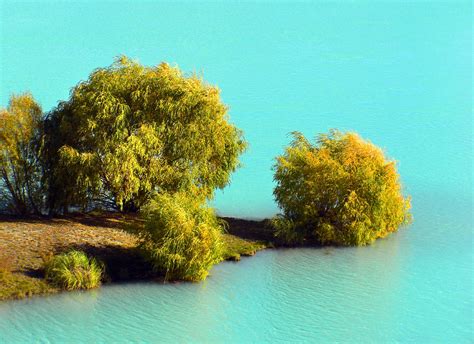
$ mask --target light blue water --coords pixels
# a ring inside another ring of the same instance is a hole
[[[176,341],[269,342],[289,340],[302,341],[358,341],[473,342],[472,174],[472,2],[442,1],[339,1],[296,3],[217,3],[99,2],[95,1],[22,3],[2,0],[0,4],[0,87],[0,103],[6,105],[9,93],[31,90],[46,110],[67,97],[69,89],[98,66],[106,66],[121,52],[150,65],[165,61],[178,64],[185,71],[202,71],[205,79],[221,88],[223,99],[230,107],[231,120],[244,130],[251,147],[242,158],[243,166],[233,177],[231,185],[217,195],[214,204],[221,214],[246,217],[267,217],[277,210],[272,198],[272,160],[289,141],[288,132],[298,130],[310,137],[334,127],[355,130],[386,149],[388,155],[397,159],[407,193],[412,194],[415,222],[411,227],[370,247],[350,249],[267,251],[237,264],[225,263],[216,267],[206,283],[171,285],[142,284],[107,287],[91,293],[78,293],[0,304],[0,342],[47,341]]]
[[[0,304],[0,343],[45,342],[215,342],[223,343],[238,342],[272,343],[279,342],[406,342],[469,343],[473,341],[472,257],[472,224],[470,216],[470,204],[464,199],[445,198],[440,194],[419,194],[414,201],[414,210],[417,221],[411,227],[369,247],[338,249],[294,249],[268,250],[236,263],[225,262],[215,267],[207,281],[197,284],[134,284],[107,286],[92,292],[64,294]]]

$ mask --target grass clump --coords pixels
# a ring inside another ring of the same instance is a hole
[[[211,267],[222,260],[223,245],[222,240],[222,222],[216,218],[213,208],[206,207],[200,199],[190,197],[183,193],[179,192],[174,194],[158,194],[148,203],[143,212],[145,223],[144,227],[140,229],[141,247],[146,257],[152,264],[156,270],[165,274],[165,280],[171,280],[199,281],[206,278]]]
[[[89,258],[84,252],[73,250],[68,252],[57,255],[51,258],[45,265],[45,274],[46,280],[59,287],[67,290],[84,289],[91,289],[99,286],[102,278],[104,269],[103,264],[93,258]]]

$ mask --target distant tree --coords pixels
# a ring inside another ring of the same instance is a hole
[[[363,245],[368,244],[397,230],[399,226],[408,223],[411,218],[409,212],[410,200],[403,197],[395,162],[386,159],[382,150],[354,133],[344,133],[334,130],[327,134],[322,134],[318,136],[315,144],[310,143],[301,133],[295,132],[293,141],[282,156],[277,157],[274,178],[277,184],[274,190],[276,200],[284,213],[273,220],[277,236],[290,243],[301,242],[306,240],[324,244],[349,245]]]
[[[8,107],[0,110],[0,204],[3,210],[23,215],[32,213],[40,214],[43,208],[43,196],[41,186],[41,180],[42,172],[40,163],[42,110],[31,94],[26,93],[11,96]]]
[[[46,145],[50,175],[48,202],[51,209],[66,209],[71,205],[87,206],[92,203],[111,206],[124,211],[135,211],[145,204],[153,192],[174,192],[185,190],[210,198],[216,188],[223,188],[228,182],[231,174],[238,166],[238,156],[244,151],[246,144],[242,137],[242,132],[228,121],[227,108],[222,102],[217,88],[208,85],[196,75],[186,76],[178,69],[163,63],[155,67],[145,67],[125,57],[120,57],[110,67],[96,69],[86,81],[80,83],[73,89],[69,100],[50,113],[45,125],[51,134]]]

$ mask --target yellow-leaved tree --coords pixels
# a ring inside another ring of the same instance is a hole
[[[33,213],[40,214],[42,210],[44,198],[42,192],[41,175],[41,130],[42,110],[31,94],[26,93],[18,95],[12,95],[7,109],[0,109],[0,209],[21,215],[25,215]]]
[[[218,88],[209,85],[196,75],[185,75],[177,68],[164,63],[149,68],[125,57],[119,57],[110,67],[96,69],[87,79],[74,87],[69,100],[60,104],[48,117],[45,122],[46,134],[45,154],[50,178],[48,185],[48,207],[54,211],[65,211],[71,206],[89,207],[98,205],[125,211],[138,211],[156,191],[171,193],[181,191],[194,192],[197,198],[210,198],[216,188],[223,188],[228,182],[231,174],[239,165],[238,157],[245,148],[246,144],[239,129],[229,122],[226,105],[221,102]]]
[[[315,242],[320,244],[351,245],[366,245],[378,238],[383,238],[411,220],[410,210],[410,199],[403,196],[395,162],[386,158],[382,150],[353,132],[343,133],[333,129],[329,134],[320,134],[314,145],[299,132],[293,133],[294,139],[283,155],[277,157],[274,178],[277,184],[274,190],[275,197],[283,213],[272,220],[276,230],[275,234],[287,243]]]

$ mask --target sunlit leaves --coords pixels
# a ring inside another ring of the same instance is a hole
[[[41,139],[40,135],[42,110],[30,93],[11,96],[7,109],[0,109],[0,202],[0,206],[18,214],[40,213],[43,201],[40,182],[41,177],[40,164]]]
[[[166,279],[197,281],[205,279],[211,267],[222,259],[223,244],[221,235],[222,227],[213,210],[204,205],[202,201],[182,192],[171,194],[158,194],[153,197],[142,211],[146,226],[140,228],[141,247],[146,256],[157,270],[165,274]]]
[[[221,101],[218,89],[207,84],[195,75],[185,76],[179,69],[164,63],[154,67],[146,67],[123,56],[109,67],[96,69],[86,81],[79,83],[73,90],[69,100],[52,113],[49,120],[58,123],[60,142],[69,149],[60,149],[60,162],[56,170],[57,178],[61,179],[61,174],[74,174],[76,182],[71,186],[75,191],[67,190],[63,192],[83,196],[86,200],[75,199],[74,203],[86,203],[105,195],[120,209],[140,209],[154,191],[176,192],[182,190],[194,190],[201,197],[211,198],[215,188],[223,188],[228,182],[231,174],[238,166],[238,157],[246,147],[240,131],[228,121],[227,108]],[[68,200],[67,196],[55,199]]]
[[[395,163],[386,159],[381,149],[362,139],[355,133],[342,133],[334,130],[327,134],[322,134],[317,137],[316,144],[311,144],[301,133],[293,133],[294,139],[283,155],[276,158],[274,179],[277,183],[274,192],[275,197],[283,212],[283,218],[274,219],[274,224],[277,229],[276,234],[287,241],[303,241],[305,238],[323,244],[364,245],[397,230],[399,226],[410,221],[410,200],[403,197]]]

